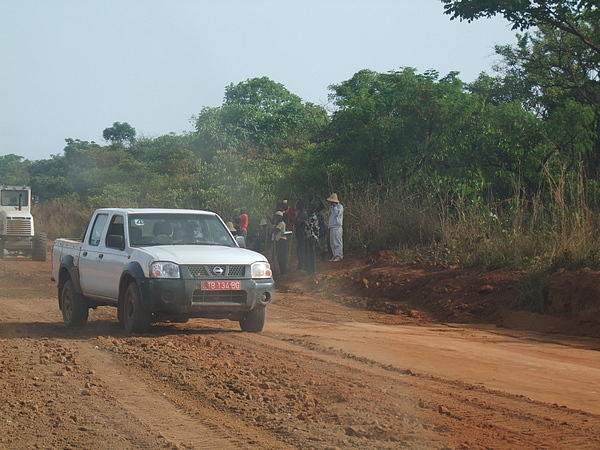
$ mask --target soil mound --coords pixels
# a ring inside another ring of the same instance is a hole
[[[489,270],[482,268],[462,268],[415,261],[408,263],[397,263],[388,252],[381,252],[366,261],[355,258],[346,258],[340,262],[325,262],[319,264],[319,273],[311,278],[301,271],[297,271],[278,279],[279,288],[296,292],[313,290],[328,294],[340,302],[363,309],[382,312],[412,321],[491,324],[506,328],[525,329],[547,333],[557,333],[577,336],[600,337],[600,272],[585,269],[574,271],[561,269],[547,275],[537,288],[541,304],[536,308],[543,313],[531,312],[531,304],[524,296],[524,290],[529,289],[527,272],[512,268]]]

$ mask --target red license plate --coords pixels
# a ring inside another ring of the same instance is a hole
[[[201,290],[241,290],[241,281],[201,281]]]

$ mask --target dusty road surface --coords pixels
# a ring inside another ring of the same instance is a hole
[[[263,334],[241,333],[236,322],[192,320],[185,324],[156,324],[148,335],[125,337],[111,307],[92,310],[89,323],[84,329],[65,329],[60,316],[50,264],[9,257],[0,262],[0,448],[78,449],[83,448],[112,449],[341,448],[422,449],[591,449],[600,448],[600,339],[542,333],[483,324],[460,324],[432,319],[426,312],[404,309],[393,314],[363,310],[360,295],[370,280],[362,280],[362,288],[347,286],[343,293],[338,289],[345,276],[355,269],[352,262],[321,264],[316,278],[298,272],[279,279],[277,297],[269,312]],[[408,282],[416,273],[395,275]],[[483,293],[495,288],[492,280],[486,286]],[[420,295],[412,286],[412,295]]]

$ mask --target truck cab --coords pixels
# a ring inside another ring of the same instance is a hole
[[[29,186],[12,186],[4,185],[0,187],[0,258],[4,258],[6,252],[14,254],[22,254],[38,261],[46,261],[46,249],[47,239],[45,233],[35,233],[34,221],[31,211],[31,190]]]

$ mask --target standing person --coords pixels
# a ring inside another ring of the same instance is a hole
[[[331,261],[341,261],[343,258],[343,206],[340,202],[336,193],[332,193],[327,200],[330,203],[331,209],[329,220],[330,240],[330,244],[333,256]]]
[[[327,250],[327,225],[325,220],[324,211],[325,207],[323,203],[319,202],[315,208],[315,212],[318,222],[318,237],[317,250],[321,257],[321,261],[326,261]]]
[[[267,225],[268,223],[267,219],[263,217],[259,224],[259,231],[254,242],[253,250],[258,252],[262,252],[266,250],[268,235]]]
[[[296,209],[298,212],[294,220],[294,224],[296,237],[297,249],[297,257],[298,263],[297,270],[305,270],[305,229],[308,217],[307,215],[305,203],[301,198],[296,201]]]
[[[228,229],[232,234],[235,238],[236,235],[238,235],[238,230],[236,229],[231,221],[225,222]]]
[[[275,242],[276,257],[280,270],[280,275],[285,275],[287,272],[287,264],[288,242],[285,233],[286,229],[286,225],[283,219],[283,211],[276,211],[274,218],[273,239]]]
[[[307,211],[307,221],[305,227],[304,237],[305,243],[305,269],[308,274],[315,274],[317,265],[316,260],[317,245],[319,236],[319,228],[317,215],[315,211],[317,205],[310,204]]]
[[[295,208],[295,204],[287,207],[286,211],[284,211],[284,218],[288,227],[288,230],[295,232],[294,220],[296,217],[298,212]],[[283,200],[285,201],[287,206],[287,200]]]
[[[239,227],[239,235],[244,237],[244,239],[247,239],[247,232],[249,221],[248,215],[247,215],[246,211],[242,209],[240,212],[239,221],[238,223]]]

